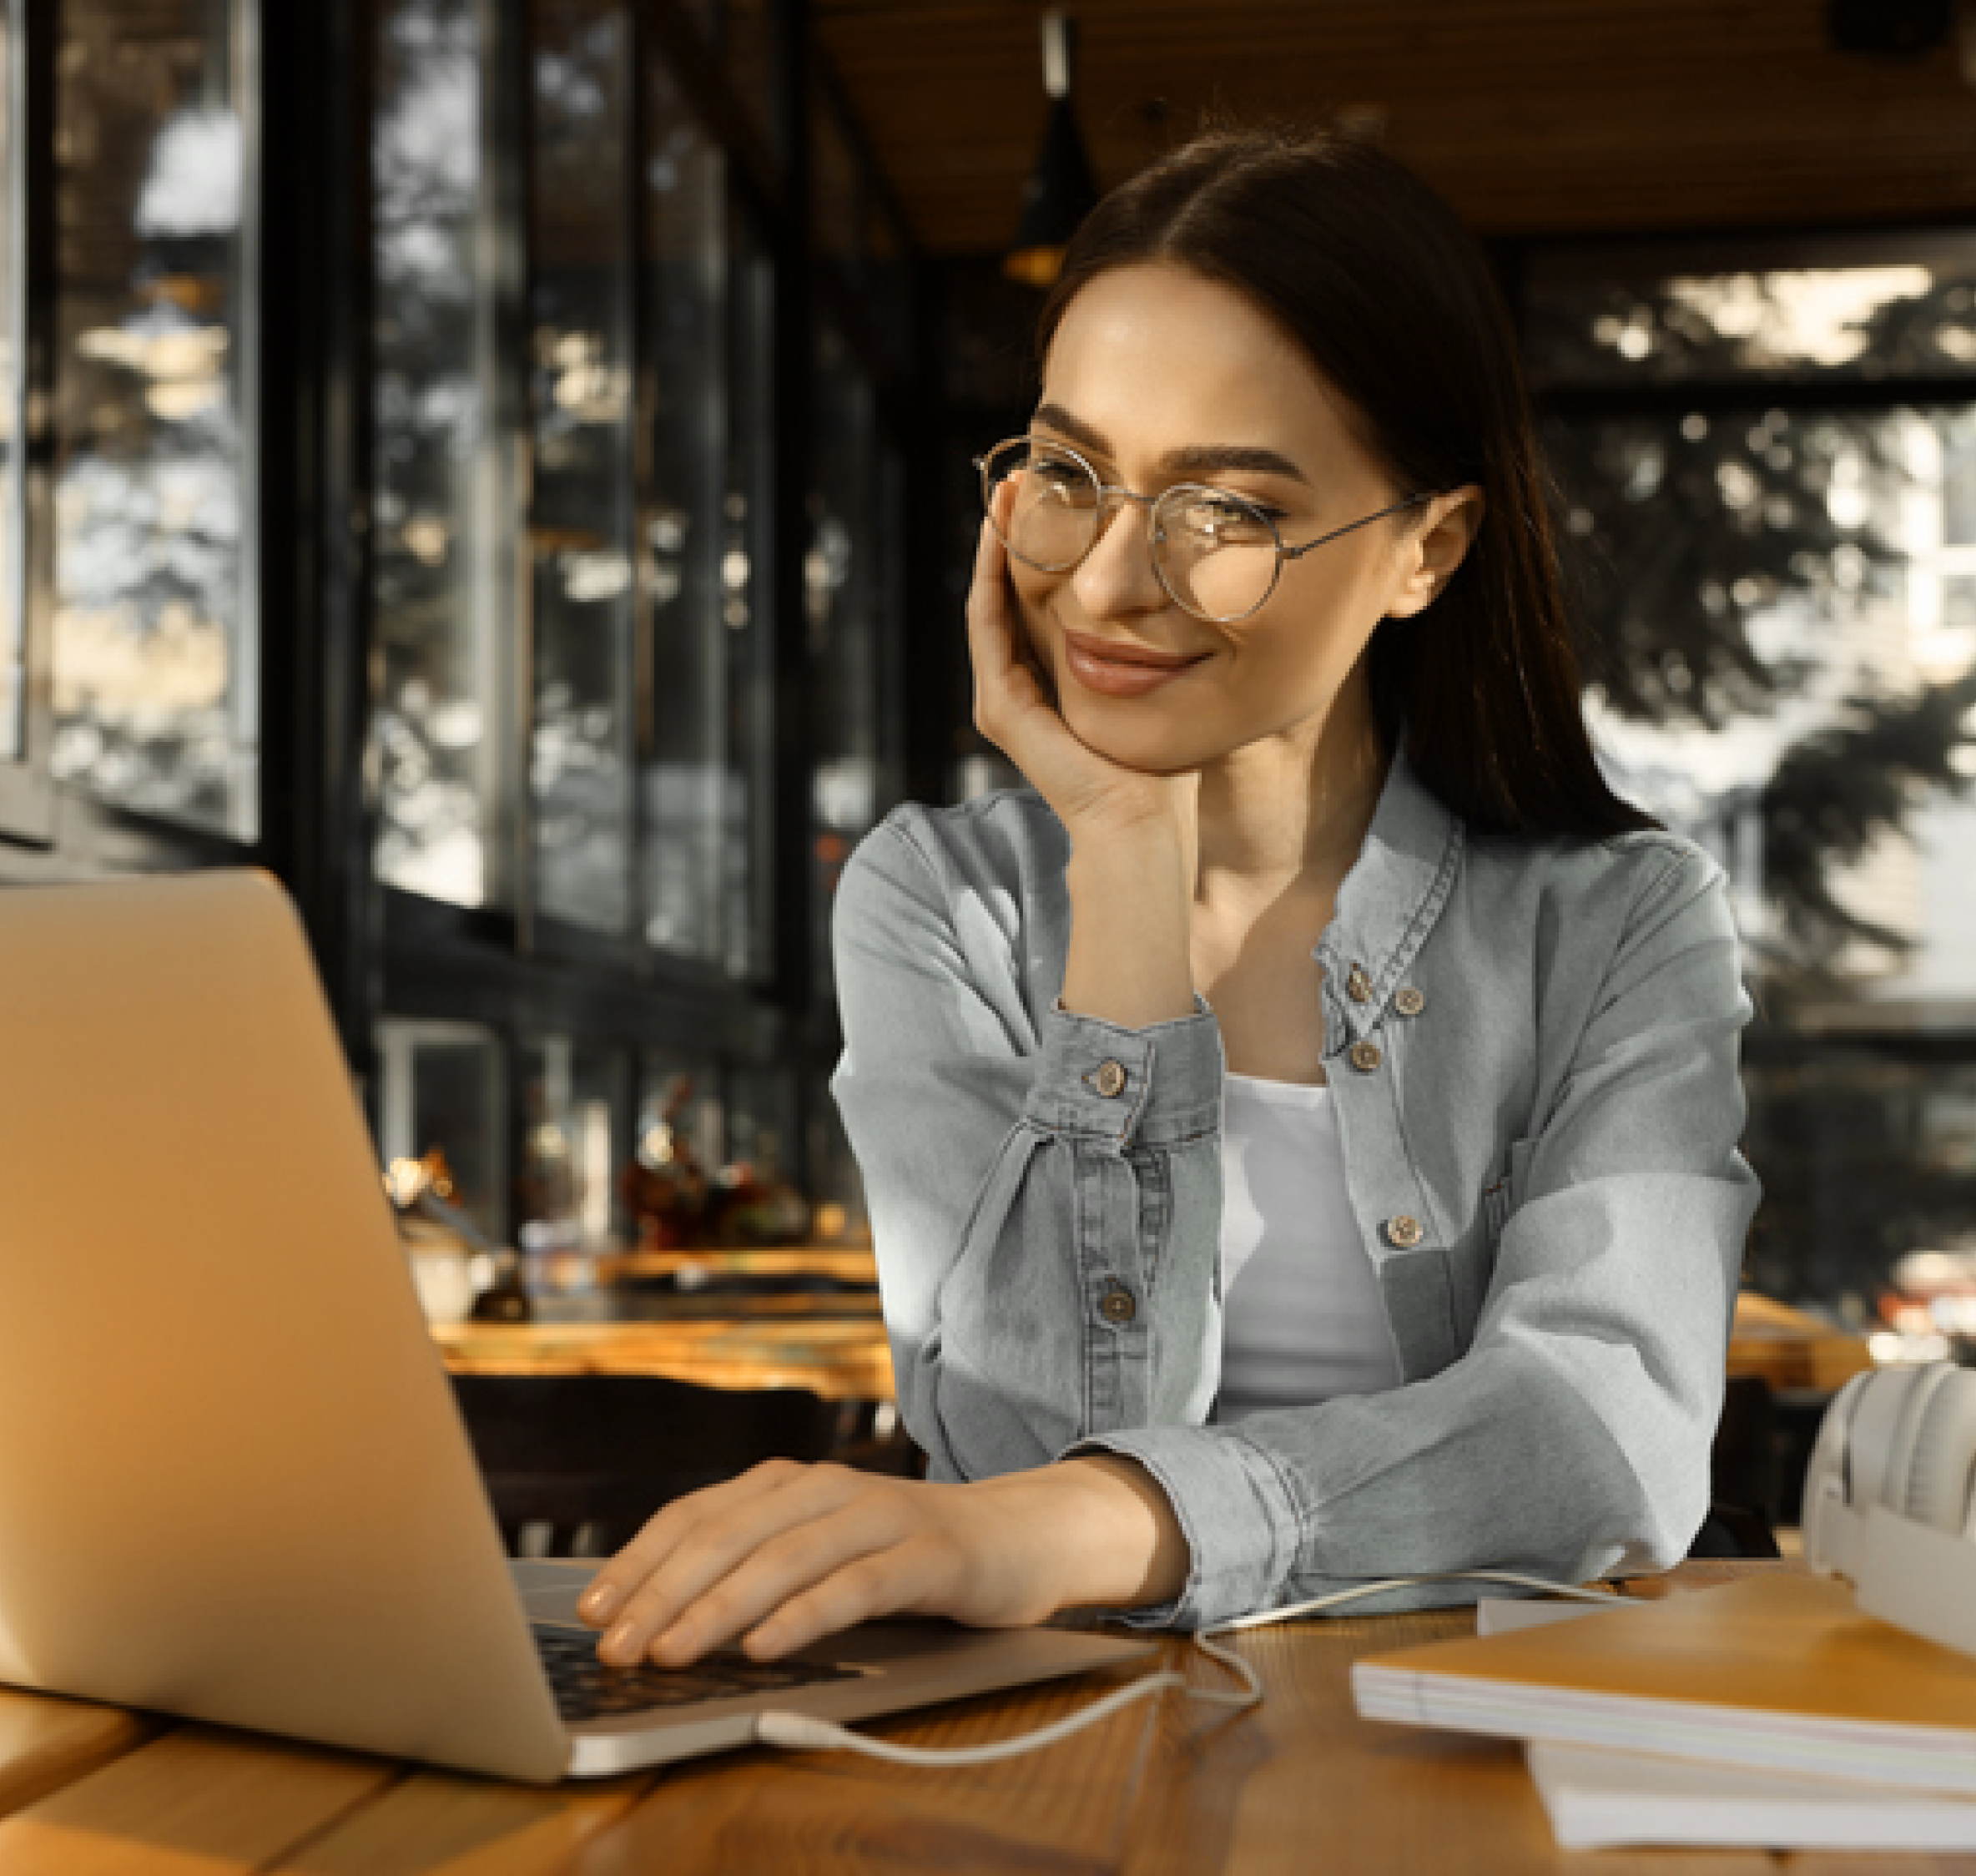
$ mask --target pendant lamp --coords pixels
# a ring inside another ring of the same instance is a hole
[[[1052,8],[1042,15],[1042,38],[1045,88],[1050,100],[1048,119],[1036,163],[1025,186],[1018,231],[1003,265],[1010,278],[1046,290],[1057,279],[1070,238],[1098,199],[1096,181],[1071,97],[1075,23],[1063,9]]]

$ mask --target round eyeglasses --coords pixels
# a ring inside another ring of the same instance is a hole
[[[1431,499],[1427,494],[1414,494],[1307,542],[1287,547],[1268,512],[1242,495],[1203,484],[1178,483],[1152,497],[1104,482],[1088,461],[1066,445],[1026,437],[1006,440],[976,460],[986,514],[1010,553],[1040,572],[1062,572],[1076,567],[1095,545],[1117,504],[1132,502],[1147,509],[1149,557],[1161,586],[1177,605],[1202,621],[1224,624],[1248,618],[1268,601],[1280,577],[1283,564],[1331,541]]]

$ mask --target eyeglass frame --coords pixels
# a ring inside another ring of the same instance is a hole
[[[1270,601],[1280,582],[1284,562],[1298,560],[1313,549],[1392,516],[1434,499],[1431,491],[1415,493],[1313,539],[1293,547],[1286,543],[1273,517],[1250,497],[1212,484],[1187,482],[1173,484],[1153,496],[1105,482],[1091,462],[1072,446],[1051,440],[1044,446],[1068,457],[1089,475],[1099,497],[1091,541],[1076,558],[1060,566],[1050,566],[1019,552],[1003,534],[996,517],[987,477],[989,464],[1002,451],[1016,446],[1037,447],[1036,438],[1008,437],[971,461],[981,480],[981,494],[987,518],[1006,551],[1026,565],[1044,572],[1065,573],[1080,566],[1101,540],[1107,523],[1106,508],[1132,502],[1147,511],[1148,559],[1160,586],[1174,604],[1202,623],[1227,624],[1248,619]],[[1276,560],[1268,586],[1255,603],[1243,612],[1222,616],[1202,613],[1180,596],[1169,583],[1153,549],[1162,535],[1156,531],[1157,507],[1172,497],[1190,491],[1239,504],[1267,527],[1276,547]]]

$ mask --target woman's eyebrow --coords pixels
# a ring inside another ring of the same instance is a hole
[[[1291,460],[1273,450],[1257,446],[1199,445],[1184,446],[1167,452],[1162,459],[1162,468],[1179,476],[1196,476],[1233,471],[1279,476],[1310,487],[1309,480]],[[1046,426],[1096,455],[1109,459],[1112,452],[1106,439],[1094,428],[1058,405],[1046,403],[1037,408],[1031,421]]]
[[[1185,474],[1207,474],[1232,471],[1278,476],[1310,487],[1308,477],[1289,459],[1272,449],[1238,446],[1189,446],[1169,452],[1162,459],[1162,466]]]
[[[1098,456],[1109,456],[1108,446],[1102,436],[1090,426],[1059,406],[1046,403],[1039,406],[1033,415],[1032,422],[1041,422]]]

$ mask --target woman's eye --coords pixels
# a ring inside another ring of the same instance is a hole
[[[1204,493],[1190,499],[1182,512],[1181,522],[1189,531],[1216,544],[1244,544],[1269,538],[1273,532],[1268,512],[1253,505],[1232,497]]]
[[[1091,479],[1080,466],[1047,456],[1032,456],[1026,467],[1026,475],[1039,493],[1067,496],[1080,489],[1089,490]]]

